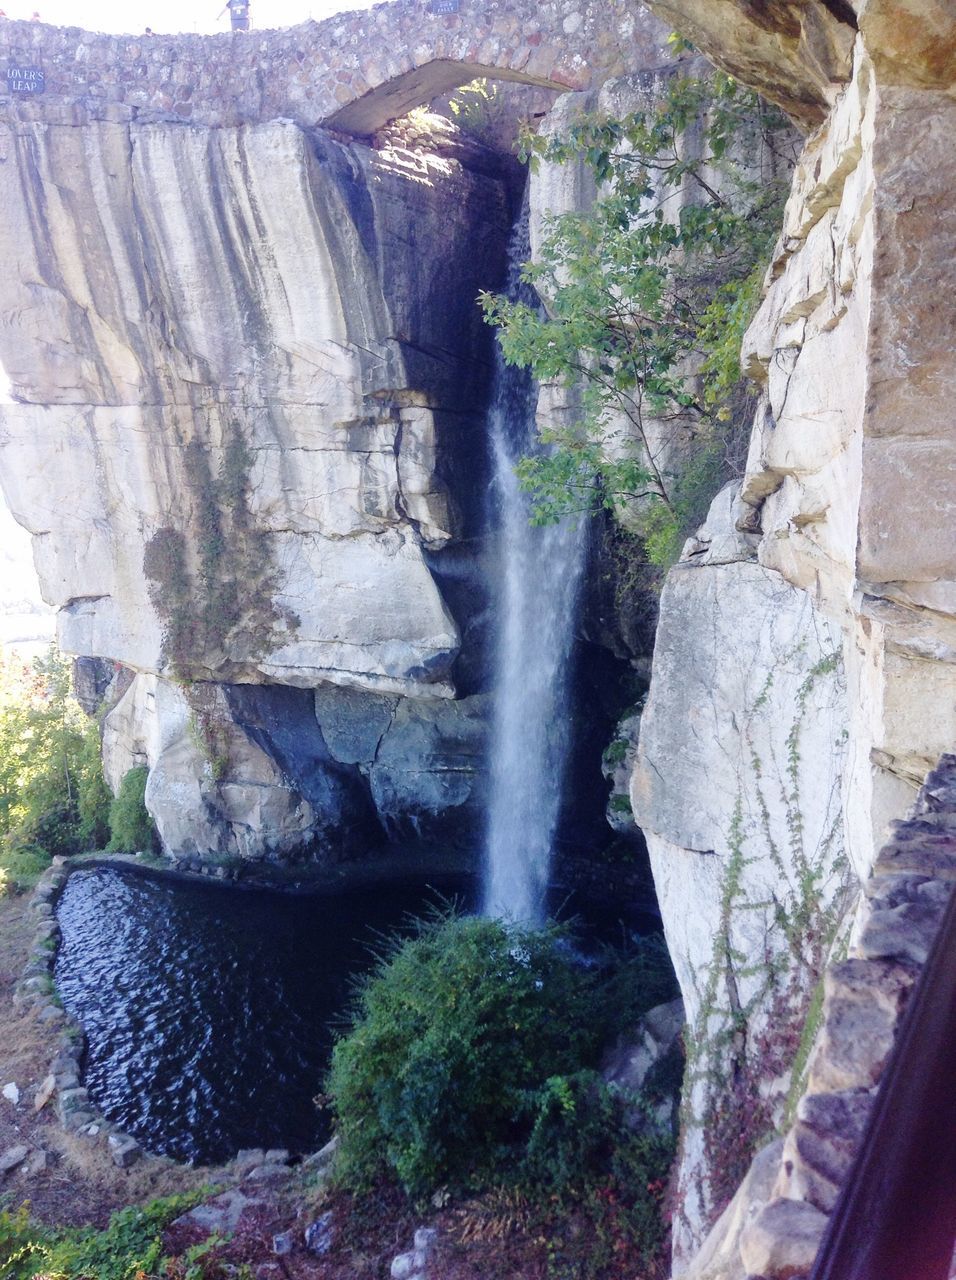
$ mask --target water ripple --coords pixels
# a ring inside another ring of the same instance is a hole
[[[327,1137],[327,1122],[312,1102],[324,1074],[331,1045],[330,1023],[346,1002],[349,976],[367,964],[374,931],[389,930],[430,898],[422,881],[407,881],[324,894],[294,895],[181,882],[100,866],[72,873],[57,910],[63,936],[54,976],[65,1006],[84,1026],[88,1042],[84,1079],[96,1108],[152,1151],[184,1160],[223,1161],[248,1145],[310,1150]],[[444,892],[462,890],[460,883],[440,885]]]

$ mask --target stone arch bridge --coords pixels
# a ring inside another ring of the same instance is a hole
[[[666,27],[637,0],[398,0],[283,30],[211,35],[115,36],[0,19],[0,55],[6,77],[0,87],[0,118],[81,124],[89,120],[176,122],[225,126],[283,118],[305,125],[323,124],[353,136],[368,136],[392,119],[473,78],[485,76],[561,90],[584,90],[635,66],[650,67],[667,60]]]

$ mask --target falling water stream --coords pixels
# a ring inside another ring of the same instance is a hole
[[[542,527],[531,526],[529,500],[515,477],[515,462],[536,448],[535,387],[528,375],[506,366],[499,350],[490,415],[490,430],[493,458],[493,509],[497,530],[497,559],[494,586],[497,622],[494,718],[492,727],[491,782],[483,908],[486,914],[536,924],[543,915],[555,832],[560,810],[565,758],[568,744],[570,657],[585,539],[583,525],[572,520]],[[508,297],[521,297],[520,266],[529,256],[527,211],[516,226],[509,249]]]
[[[94,1105],[150,1149],[184,1159],[219,1160],[250,1144],[305,1150],[324,1139],[328,1121],[312,1104],[331,1050],[330,1020],[343,1009],[350,976],[368,965],[368,927],[394,929],[407,909],[420,911],[431,895],[424,879],[299,896],[182,883],[95,865],[71,875],[57,909],[63,937],[56,965],[56,982],[66,1007],[82,1024],[88,1037],[83,1076]],[[545,915],[551,855],[559,816],[569,720],[569,662],[584,548],[584,529],[572,523],[535,529],[514,473],[515,462],[535,447],[535,390],[529,377],[498,362],[490,421],[494,474],[491,501],[498,561],[494,587],[497,622],[495,705],[492,730],[490,806],[482,897],[485,913],[533,924]],[[517,228],[511,247],[510,295],[520,297],[519,264],[528,257],[527,219]]]

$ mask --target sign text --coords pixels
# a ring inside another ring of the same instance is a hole
[[[45,87],[44,72],[40,67],[9,65],[7,69],[7,91],[11,93],[42,93]]]

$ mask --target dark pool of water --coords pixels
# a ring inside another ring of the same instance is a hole
[[[477,886],[465,875],[380,881],[359,887],[295,894],[178,880],[145,872],[101,866],[73,872],[56,911],[63,935],[54,977],[65,1006],[85,1028],[87,1039],[84,1082],[97,1109],[153,1152],[198,1162],[222,1162],[244,1147],[284,1147],[299,1153],[314,1149],[328,1137],[328,1118],[314,1103],[329,1061],[334,1026],[347,1006],[350,977],[369,967],[376,942],[441,897],[457,897],[467,910],[476,907]],[[656,917],[618,902],[581,901],[555,890],[551,910],[580,919],[582,939],[621,941],[626,932],[648,933],[660,927]]]
[[[475,894],[467,879],[407,880],[323,893],[293,894],[201,884],[102,867],[80,870],[70,875],[57,912],[63,935],[54,977],[65,1006],[84,1026],[88,1042],[84,1082],[97,1109],[155,1153],[201,1162],[227,1160],[241,1147],[287,1147],[296,1153],[317,1148],[327,1137],[328,1121],[314,1104],[328,1061],[332,1040],[331,1024],[347,1004],[349,976],[369,966],[376,937],[437,897],[456,894],[472,906]]]

